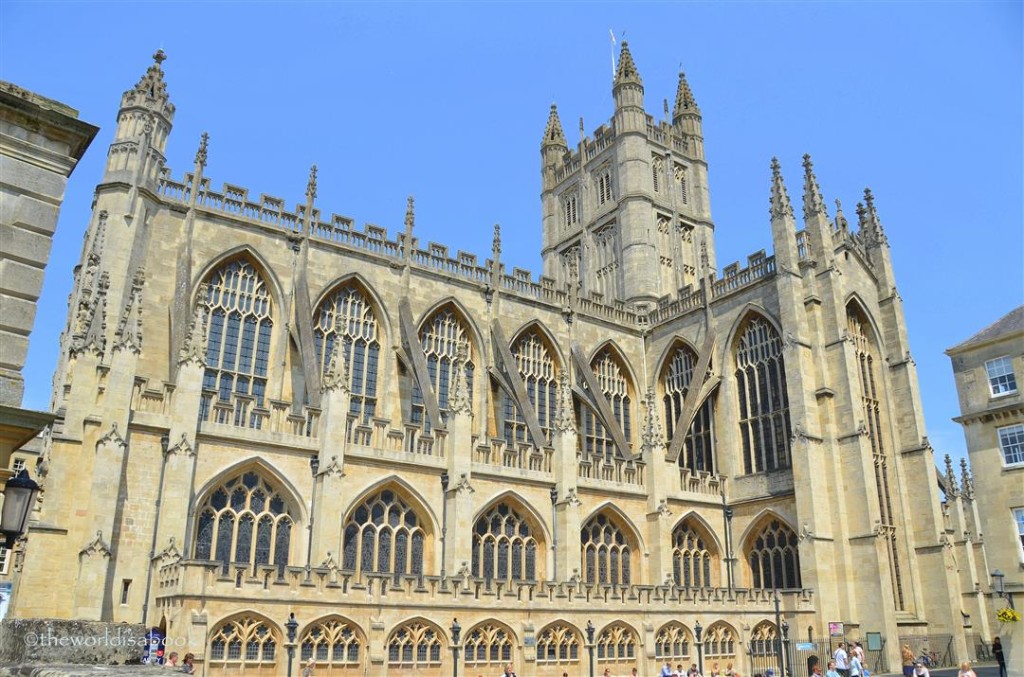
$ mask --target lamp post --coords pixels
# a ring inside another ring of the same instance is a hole
[[[285,625],[287,633],[288,673],[288,677],[292,677],[294,653],[295,649],[295,641],[298,624],[294,613],[290,613],[289,618]]]
[[[699,620],[696,620],[694,629],[696,640],[696,645],[698,656],[698,671],[703,675],[703,648],[701,639],[703,630]]]
[[[993,580],[993,585],[998,596],[1007,600],[1007,603],[1010,609],[1015,609],[1012,593],[1005,592],[1004,582],[1005,576],[998,568],[990,574]],[[5,523],[6,521],[6,503],[5,505]]]
[[[785,676],[783,656],[782,657],[781,626],[780,601],[777,587],[774,590],[774,602],[775,624],[777,633],[775,641],[775,648],[777,656],[780,676]]]
[[[451,627],[452,636],[453,666],[453,677],[458,677],[458,668],[460,648],[460,641],[461,627],[456,618],[453,618],[453,623]]]
[[[588,652],[589,654],[589,677],[594,677],[594,641],[595,627],[589,619],[586,628]]]
[[[29,477],[27,470],[23,468],[18,475],[9,479],[4,488],[4,500],[2,510],[0,514],[0,531],[6,539],[5,546],[13,551],[17,538],[25,533],[29,516],[35,503],[36,497],[40,489],[39,485]]]
[[[313,534],[313,526],[315,521],[317,477],[320,463],[318,455],[312,455],[309,462],[312,476],[312,491],[310,516],[308,526],[307,558],[306,559],[306,575],[307,581],[310,577],[311,567],[311,558]]]
[[[785,677],[789,677],[792,670],[790,656],[790,641],[788,636],[789,626],[787,619],[783,618],[781,624],[783,643],[784,673]]]
[[[558,554],[557,549],[557,508],[558,492],[557,487],[550,488],[550,497],[552,508],[552,576],[552,580],[558,582],[557,565]]]

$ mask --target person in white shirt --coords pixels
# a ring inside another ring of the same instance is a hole
[[[930,672],[921,661],[915,663],[914,673],[913,673],[915,677],[930,677]]]
[[[836,666],[836,671],[843,677],[850,677],[849,662],[849,657],[846,651],[846,646],[845,642],[841,642],[834,654],[834,659]]]

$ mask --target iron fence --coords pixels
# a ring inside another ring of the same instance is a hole
[[[959,665],[958,657],[954,653],[954,640],[952,634],[938,634],[934,635],[919,635],[899,636],[899,646],[909,645],[916,658],[922,662],[930,669],[938,667],[954,667]]]
[[[791,666],[790,673],[792,677],[801,677],[812,674],[814,664],[819,663],[822,669],[822,675],[826,671],[828,663],[832,658],[839,644],[844,638],[835,637],[833,638],[810,638],[806,640],[794,640],[790,642],[790,651],[787,665]],[[872,675],[887,673],[889,669],[886,654],[886,641],[883,637],[880,648],[876,650],[869,650],[866,640],[858,638],[864,649],[864,662],[866,667]],[[849,634],[845,640],[849,645],[851,641]]]

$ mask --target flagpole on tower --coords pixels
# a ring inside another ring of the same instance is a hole
[[[610,38],[611,40],[610,44],[611,66],[611,70],[612,78],[615,78],[616,71],[615,54],[615,50],[616,40],[612,29],[609,29]]]

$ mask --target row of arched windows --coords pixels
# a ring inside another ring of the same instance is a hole
[[[210,638],[210,665],[215,670],[256,670],[276,664],[282,642],[280,629],[269,620],[255,614],[244,614],[217,624]],[[318,666],[343,672],[347,669],[361,670],[368,656],[366,633],[356,624],[339,615],[311,622],[298,636],[298,655],[303,664],[311,660]],[[445,630],[424,619],[413,619],[393,628],[386,640],[386,661],[389,669],[407,669],[435,667],[448,658],[451,639]],[[520,640],[510,627],[496,620],[486,620],[468,629],[462,636],[462,659],[467,666],[500,666],[511,661]],[[537,664],[568,665],[584,660],[585,638],[581,629],[566,621],[555,621],[541,628],[535,635]],[[615,621],[595,633],[595,659],[602,664],[628,663],[632,665],[643,652],[643,645],[635,628],[625,622]],[[674,620],[659,628],[655,636],[655,652],[657,661],[688,661],[695,653],[696,644],[691,628]],[[703,653],[706,657],[727,660],[735,658],[739,647],[736,630],[725,621],[716,621],[707,626],[702,634]],[[752,632],[751,647],[767,648],[777,635],[772,624],[764,620]]]
[[[198,504],[194,556],[198,559],[220,562],[224,569],[274,564],[282,570],[292,561],[292,534],[299,517],[298,508],[282,489],[255,470],[246,470],[209,490]],[[413,575],[430,573],[425,567],[434,536],[420,506],[398,489],[389,487],[372,492],[351,509],[342,526],[341,570],[362,573]],[[492,505],[478,516],[472,526],[472,575],[486,580],[501,581],[540,581],[545,553],[543,528],[526,505],[507,498]],[[605,508],[590,516],[581,527],[580,540],[583,581],[590,584],[633,585],[640,550],[635,528],[619,513]],[[745,552],[750,568],[751,588],[797,588],[801,586],[797,535],[779,518],[768,518],[747,537]],[[690,515],[677,524],[671,535],[672,568],[675,584],[684,587],[713,587],[718,586],[721,554],[706,524]]]
[[[217,422],[259,428],[265,419],[252,411],[266,407],[268,367],[274,314],[270,291],[262,275],[247,258],[235,258],[212,271],[205,279],[199,299],[208,310],[202,419],[208,421],[213,403],[217,403]],[[782,341],[777,329],[764,316],[750,314],[738,332],[734,352],[737,401],[743,472],[749,474],[789,467],[791,428]],[[363,286],[354,278],[325,296],[313,313],[314,356],[323,375],[339,349],[351,392],[350,412],[363,423],[380,413],[381,348],[385,340],[378,310]],[[557,377],[562,368],[548,335],[535,324],[519,334],[509,346],[545,440],[533,440],[517,402],[500,386],[494,385],[494,434],[510,445],[525,443],[548,445],[557,407]],[[419,339],[443,421],[447,416],[448,400],[455,383],[455,369],[461,364],[471,390],[477,359],[469,323],[453,303],[438,309],[421,324]],[[624,357],[610,344],[597,353],[590,363],[596,382],[628,444],[633,444],[635,408],[640,401]],[[658,378],[668,439],[672,438],[688,390],[701,384],[692,383],[698,354],[681,341],[667,355]],[[712,392],[697,408],[688,427],[679,464],[695,472],[715,472],[717,390]],[[590,402],[575,397],[580,451],[588,460],[608,460],[631,451],[617,449],[613,438]],[[411,423],[429,427],[419,386],[414,379],[408,384],[409,401],[402,414]],[[587,390],[584,378],[576,385]]]

